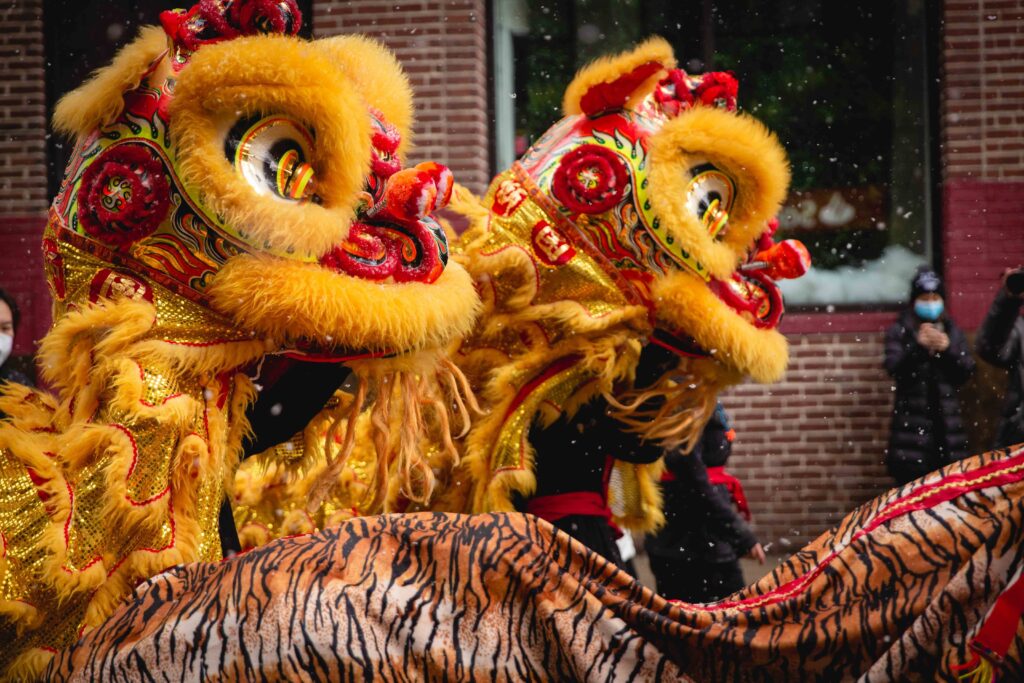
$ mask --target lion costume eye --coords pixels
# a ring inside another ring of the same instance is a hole
[[[313,136],[304,126],[287,117],[278,115],[245,117],[238,120],[231,128],[226,138],[224,150],[226,157],[258,194],[293,202],[318,201],[315,192],[315,173],[310,161],[314,144]]]
[[[723,238],[736,195],[736,186],[734,181],[725,173],[709,162],[699,162],[689,169],[690,178],[687,189],[687,207],[704,225],[712,238]]]

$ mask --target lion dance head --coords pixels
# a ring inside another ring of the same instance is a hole
[[[395,58],[378,44],[358,36],[306,41],[296,37],[302,18],[294,1],[203,0],[191,9],[163,12],[161,26],[148,28],[108,66],[58,104],[55,127],[73,136],[77,144],[62,187],[53,205],[45,246],[51,287],[58,302],[93,301],[116,290],[152,299],[154,285],[224,317],[238,330],[267,341],[269,349],[330,356],[336,359],[374,357],[441,345],[471,325],[475,300],[470,282],[458,264],[449,264],[447,237],[430,214],[449,200],[453,176],[444,166],[430,162],[403,168],[412,117],[411,90]],[[88,284],[72,280],[68,250],[102,266]]]
[[[691,76],[676,67],[670,46],[656,37],[627,53],[602,59],[582,69],[564,95],[564,117],[543,134],[517,163],[496,178],[481,203],[458,188],[453,206],[471,218],[472,227],[455,247],[456,259],[473,274],[485,308],[474,331],[457,350],[458,363],[472,376],[491,413],[475,425],[467,442],[467,464],[454,484],[474,490],[466,509],[510,509],[509,490],[529,493],[533,485],[528,428],[537,420],[544,424],[602,393],[623,425],[670,448],[691,448],[713,410],[718,390],[749,377],[761,382],[777,381],[787,364],[787,343],[777,329],[784,308],[776,280],[801,276],[810,265],[807,250],[797,241],[774,242],[775,215],[786,195],[790,170],[781,144],[757,120],[736,110],[737,82],[730,72]],[[654,344],[672,352],[678,361],[651,386],[632,385],[643,345]]]

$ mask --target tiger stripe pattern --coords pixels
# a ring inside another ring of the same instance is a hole
[[[425,513],[358,518],[316,534],[284,539],[221,563],[182,565],[149,580],[107,622],[54,659],[49,680],[72,681],[486,680],[501,681],[825,681],[958,680],[955,668],[972,660],[968,644],[994,602],[1022,569],[1024,448],[981,455],[950,466],[862,506],[754,585],[716,604],[696,605],[668,602],[543,520],[520,514],[453,515]],[[1024,680],[1020,621],[998,675],[1004,680]]]

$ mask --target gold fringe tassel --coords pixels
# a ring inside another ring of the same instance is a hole
[[[388,372],[375,368],[370,372],[363,372],[369,366],[355,365],[358,383],[354,399],[334,412],[326,432],[324,451],[327,465],[315,478],[306,510],[316,512],[341,482],[345,464],[354,449],[359,418],[368,419],[377,463],[368,491],[370,498],[359,502],[360,509],[377,510],[392,489],[411,502],[426,504],[433,494],[436,483],[432,453],[424,447],[424,435],[429,433],[431,442],[439,444],[448,459],[446,466],[455,468],[461,459],[453,440],[452,419],[456,415],[460,431],[453,438],[461,438],[469,432],[473,415],[483,414],[466,377],[452,362],[437,354],[419,353],[415,359],[399,358]],[[340,434],[341,447],[334,453]]]

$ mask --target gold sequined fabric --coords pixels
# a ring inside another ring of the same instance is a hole
[[[117,270],[64,233],[60,221],[52,221],[46,233],[47,270],[55,302],[55,323],[42,345],[40,359],[55,394],[9,386],[0,399],[10,419],[0,424],[0,643],[0,679],[71,644],[85,631],[102,623],[138,582],[182,562],[220,559],[218,516],[227,475],[235,469],[245,402],[251,395],[248,380],[235,369],[246,359],[261,355],[264,347],[206,309],[137,274]]]
[[[461,344],[455,357],[486,405],[487,415],[476,421],[464,445],[463,462],[438,498],[437,508],[477,512],[511,509],[511,491],[530,491],[533,485],[532,451],[527,438],[531,422],[566,411],[572,413],[580,402],[602,391],[611,391],[614,383],[629,376],[640,348],[636,340],[650,332],[647,307],[602,254],[560,213],[523,168],[517,165],[495,179],[482,203],[488,214],[460,239],[455,256],[476,279],[486,308],[474,333]]]

